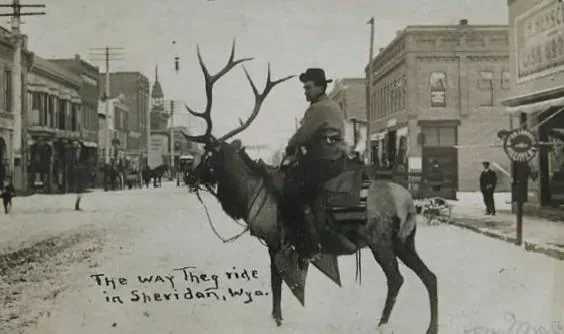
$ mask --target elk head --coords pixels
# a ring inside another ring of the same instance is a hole
[[[207,102],[204,112],[196,112],[187,105],[185,107],[189,113],[204,120],[206,124],[206,129],[204,134],[196,136],[189,135],[183,132],[183,134],[187,140],[204,144],[204,153],[199,164],[195,167],[194,172],[195,176],[194,181],[209,184],[217,183],[218,171],[226,166],[230,157],[241,148],[241,142],[237,140],[230,144],[226,141],[246,129],[254,121],[266,97],[275,86],[294,77],[294,75],[273,81],[271,80],[270,63],[268,67],[267,81],[263,91],[260,94],[244,65],[243,68],[246,76],[249,82],[255,97],[255,103],[250,116],[245,122],[239,118],[240,126],[230,131],[219,138],[215,138],[211,133],[213,124],[211,117],[212,104],[213,98],[213,87],[215,83],[232,69],[239,64],[254,59],[252,58],[244,58],[235,60],[235,39],[232,46],[230,58],[225,66],[215,74],[211,75],[202,59],[199,46],[197,48],[197,54],[200,66],[204,75],[205,83],[205,90]]]

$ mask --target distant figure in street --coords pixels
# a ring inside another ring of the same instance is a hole
[[[495,215],[495,209],[494,196],[495,188],[497,184],[497,178],[496,173],[489,168],[490,163],[484,160],[483,165],[484,169],[481,174],[480,179],[480,187],[483,197],[484,203],[486,207],[486,215]]]
[[[6,169],[3,162],[0,161],[0,186],[3,186],[4,184],[4,180],[6,176]]]
[[[6,177],[6,181],[2,186],[2,195],[4,210],[7,215],[12,206],[12,199],[15,195],[15,190],[14,186],[10,177]]]

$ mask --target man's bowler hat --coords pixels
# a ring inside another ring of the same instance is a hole
[[[330,79],[328,80],[326,79],[324,70],[320,68],[308,68],[305,73],[300,74],[299,79],[302,83],[304,83],[308,81],[312,81],[317,84],[320,83],[330,83],[334,80]]]

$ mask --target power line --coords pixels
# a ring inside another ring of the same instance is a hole
[[[108,46],[104,48],[90,48],[91,51],[102,50],[106,51],[103,54],[99,53],[91,53],[90,56],[98,57],[103,55],[103,59],[98,58],[98,59],[91,58],[92,62],[104,60],[106,65],[105,82],[105,90],[103,98],[105,101],[105,136],[104,145],[105,143],[104,151],[105,163],[108,164],[110,160],[109,151],[110,146],[109,129],[109,114],[110,92],[110,61],[124,60],[125,59],[116,56],[123,56],[124,54],[116,50],[125,50],[121,47],[108,47]]]

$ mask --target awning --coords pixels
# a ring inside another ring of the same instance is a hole
[[[384,139],[385,135],[386,135],[387,131],[382,131],[384,132],[375,133],[371,134],[370,139],[371,141],[375,141]]]
[[[90,141],[82,141],[82,144],[86,147],[94,148],[98,147],[97,143]]]
[[[396,136],[407,136],[408,134],[408,127],[405,127],[397,129],[396,134]]]
[[[522,112],[526,114],[531,114],[537,112],[545,111],[553,107],[564,107],[564,97],[560,97],[553,99],[547,100],[535,103],[522,105],[514,107],[507,108],[506,111],[513,115],[517,113]]]

